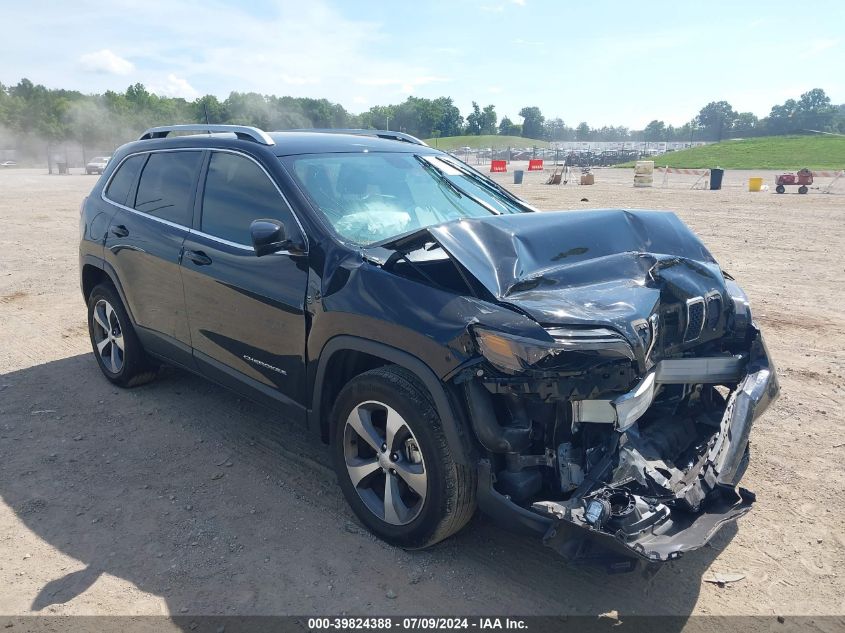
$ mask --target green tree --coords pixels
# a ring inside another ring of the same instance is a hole
[[[373,106],[366,112],[361,115],[361,127],[365,129],[389,129],[391,117],[395,120],[394,112],[395,106]]]
[[[495,111],[495,106],[491,104],[485,107],[482,111],[479,119],[480,133],[486,135],[496,134],[497,128],[497,115]]]
[[[758,131],[759,120],[752,112],[744,112],[738,114],[733,126],[733,137],[748,137],[756,135]]]
[[[466,126],[466,133],[469,135],[481,135],[482,114],[479,106],[474,100],[472,103],[472,111],[466,118],[467,125]]]
[[[592,139],[591,130],[589,126],[586,122],[582,122],[575,128],[575,140],[580,141],[588,141]]]
[[[460,134],[463,126],[463,118],[460,113],[460,110],[455,106],[451,97],[441,97],[433,101],[434,108],[437,113],[437,119],[436,128],[441,132],[442,136],[455,136]]]
[[[544,125],[545,118],[538,107],[534,106],[524,107],[519,111],[519,116],[523,118],[522,129],[522,136],[526,138],[538,139],[542,139],[544,134]]]
[[[830,131],[836,114],[836,109],[831,104],[830,98],[826,95],[825,91],[819,88],[815,88],[801,95],[797,103],[798,123],[805,129],[821,131]]]
[[[561,141],[570,140],[573,135],[573,131],[567,127],[563,120],[560,117],[544,121],[544,137],[549,140],[554,141]]]
[[[193,105],[194,111],[194,118],[202,122],[206,122],[206,114],[209,123],[215,124],[224,123],[228,120],[229,116],[224,104],[219,101],[215,95],[206,95],[195,100]]]
[[[645,128],[643,131],[643,140],[651,142],[662,141],[666,140],[666,127],[664,121],[652,120]]]
[[[137,83],[128,87],[125,94],[127,101],[134,106],[137,111],[148,110],[152,109],[154,98],[155,96],[148,92],[144,85],[141,83]]]
[[[509,118],[506,116],[502,118],[502,119],[498,126],[498,133],[501,135],[508,135],[517,136],[521,135],[521,126],[515,123]]]
[[[730,104],[726,101],[721,101],[717,102],[711,102],[701,109],[697,117],[697,121],[702,129],[706,139],[711,140],[719,141],[729,136],[732,127],[737,115]]]

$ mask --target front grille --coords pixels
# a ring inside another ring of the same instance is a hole
[[[681,338],[680,310],[680,306],[666,311],[663,315],[662,323],[663,327],[663,332],[662,337],[666,344],[674,344]]]
[[[722,299],[720,294],[712,294],[706,297],[706,327],[710,330],[715,330],[719,324],[722,308]]]
[[[687,321],[684,339],[685,342],[695,341],[700,337],[705,321],[705,305],[703,297],[698,297],[687,300]]]

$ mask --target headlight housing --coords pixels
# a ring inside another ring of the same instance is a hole
[[[550,338],[546,340],[539,340],[476,327],[474,334],[479,350],[486,360],[499,370],[509,374],[514,374],[530,369],[552,369],[548,367],[539,367],[549,358],[564,354],[599,356],[612,360],[622,358],[634,360],[634,353],[630,345],[620,334],[605,328],[553,328],[546,330]]]

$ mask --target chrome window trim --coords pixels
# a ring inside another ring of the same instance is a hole
[[[120,163],[114,168],[104,186],[102,187],[100,196],[103,201],[140,216],[174,228],[179,228],[189,232],[190,227],[149,214],[116,202],[106,197],[106,193],[113,179],[122,166],[129,158],[140,155],[156,153],[186,151],[203,152],[205,148],[165,148],[167,149],[145,150],[131,153],[121,159]]]
[[[253,253],[256,251],[253,245],[247,245],[231,241],[194,229],[189,229],[188,233],[192,235],[201,237],[224,245]],[[278,255],[301,256],[303,253],[295,253],[286,249],[267,254],[270,255]]]
[[[305,253],[309,252],[309,243],[308,236],[301,222],[289,201],[276,182],[265,168],[255,159],[244,152],[228,148],[208,147],[196,148],[167,148],[143,150],[131,153],[124,157],[111,173],[105,184],[102,188],[100,196],[103,201],[125,210],[174,228],[181,228],[191,233],[205,237],[224,244],[254,251],[254,246],[229,241],[203,232],[184,225],[160,218],[116,202],[106,197],[106,192],[114,177],[125,161],[134,156],[157,153],[187,151],[202,152],[206,151],[228,153],[238,155],[250,160],[258,166],[273,185],[295,221],[300,231],[305,244]],[[290,254],[290,251],[278,251],[279,254]]]
[[[254,248],[252,245],[248,245],[227,240],[195,229],[188,229],[190,234],[202,237],[209,240],[235,248],[252,251],[254,252]]]

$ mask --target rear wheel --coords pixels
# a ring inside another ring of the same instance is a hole
[[[443,434],[441,421],[428,393],[411,372],[397,366],[389,366],[369,371],[354,378],[340,393],[333,409],[334,435],[332,439],[332,454],[340,486],[348,502],[361,521],[375,534],[389,543],[406,548],[419,548],[432,545],[458,531],[471,517],[475,508],[475,473],[472,468],[455,463]]]
[[[806,194],[808,191],[808,187],[804,186],[800,186],[802,187],[799,187],[798,192],[800,194]]]
[[[112,382],[124,387],[131,387],[146,383],[156,376],[156,368],[148,359],[140,343],[127,313],[114,287],[109,284],[101,284],[94,288],[88,300],[88,319],[89,333],[94,353],[101,371]]]
[[[776,187],[776,191],[778,194],[782,194],[785,193],[785,187],[782,185],[777,185]]]

